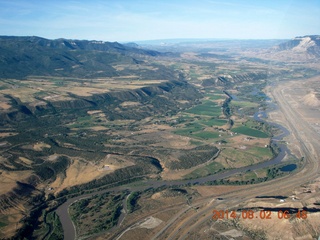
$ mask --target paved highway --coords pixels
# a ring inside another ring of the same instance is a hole
[[[186,239],[190,232],[197,232],[199,226],[211,218],[213,209],[235,209],[242,203],[259,195],[290,195],[295,187],[298,187],[302,184],[310,182],[319,176],[320,163],[319,159],[320,143],[320,137],[301,114],[293,109],[292,105],[288,103],[296,100],[296,96],[289,96],[287,90],[286,85],[289,84],[292,88],[291,83],[286,83],[285,86],[280,85],[272,89],[271,93],[274,99],[277,103],[286,120],[286,124],[299,143],[301,151],[306,162],[304,168],[299,172],[293,175],[287,177],[249,186],[244,190],[230,193],[223,195],[224,201],[212,201],[212,196],[193,205],[193,207],[200,207],[199,211],[195,212],[190,216],[183,218],[184,211],[174,216],[174,220],[179,218],[179,221],[170,222],[155,235],[152,239]],[[300,85],[302,83],[296,82],[294,84]]]
[[[153,239],[183,239],[192,231],[197,231],[199,225],[211,218],[212,210],[217,208],[224,209],[231,209],[236,208],[239,204],[244,202],[259,195],[280,195],[290,194],[294,188],[317,177],[319,173],[319,163],[320,137],[305,120],[301,115],[294,110],[288,102],[288,95],[283,87],[280,86],[273,88],[272,93],[274,100],[278,103],[280,110],[284,115],[286,120],[286,125],[299,142],[300,148],[305,158],[305,167],[299,172],[284,178],[278,179],[255,185],[241,186],[245,190],[230,192],[222,197],[227,200],[219,201],[212,201],[216,196],[211,196],[200,200],[190,206],[187,205],[183,208],[174,216],[168,222],[158,233],[153,236]],[[148,187],[158,187],[162,185],[170,186],[197,182],[204,182],[216,179],[220,179],[237,173],[261,168],[274,163],[274,161],[270,161],[253,166],[249,166],[244,168],[231,170],[224,173],[193,180],[176,181],[168,182],[148,180]],[[68,207],[75,201],[82,197],[87,197],[93,194],[80,196],[70,200],[58,208],[57,212],[63,225],[65,235],[65,239],[74,239],[75,235],[72,224],[67,212]],[[129,230],[128,228],[113,236],[120,239],[124,232]],[[282,153],[278,156],[278,160],[283,158],[286,149],[284,146]],[[100,192],[114,190],[125,190],[122,186]],[[143,219],[137,219],[136,224]],[[198,211],[193,210],[198,207]],[[290,101],[295,100],[292,97]]]

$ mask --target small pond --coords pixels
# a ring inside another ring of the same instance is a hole
[[[297,167],[297,165],[295,164],[291,164],[284,166],[279,169],[283,172],[290,172],[296,169]]]

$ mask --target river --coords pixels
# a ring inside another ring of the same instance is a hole
[[[289,135],[289,131],[285,128],[279,124],[275,123],[268,122],[268,124],[272,125],[280,129],[282,133],[278,135],[271,138],[271,142],[276,143],[280,150],[278,155],[272,159],[268,161],[262,162],[257,164],[235,169],[227,170],[227,171],[204,177],[196,179],[175,181],[147,180],[145,180],[143,186],[131,187],[130,186],[130,191],[142,191],[149,188],[156,188],[162,186],[174,186],[192,184],[200,184],[205,183],[211,181],[222,179],[233,175],[245,172],[250,170],[251,171],[267,167],[276,164],[280,163],[285,156],[290,153],[290,152],[286,145],[278,142],[288,135]],[[110,191],[123,191],[129,188],[124,186],[119,186],[104,190],[82,195],[68,199],[67,201],[57,208],[56,212],[60,219],[63,229],[64,235],[64,239],[69,240],[74,240],[76,237],[76,232],[71,219],[68,213],[68,209],[71,204],[83,198],[87,198],[95,195],[104,193]],[[266,121],[262,118],[267,118],[267,112],[260,110],[254,114],[253,118],[258,121]],[[271,103],[269,105],[269,111],[274,111],[277,107],[275,104]],[[126,213],[122,213],[120,217],[121,221]]]

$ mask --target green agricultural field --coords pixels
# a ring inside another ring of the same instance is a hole
[[[190,144],[192,145],[199,146],[203,144],[203,142],[198,141],[194,140],[190,140]]]
[[[201,75],[197,73],[194,69],[191,69],[190,72],[190,76],[191,80],[198,80],[198,77],[202,76]]]
[[[268,138],[269,136],[265,133],[261,131],[244,126],[240,126],[240,127],[233,128],[232,130],[233,132],[249,136],[260,138]]]
[[[193,134],[192,135],[192,136],[197,137],[202,139],[206,139],[219,138],[219,133],[214,132],[202,131],[204,132],[200,132]]]
[[[230,167],[235,168],[252,165],[260,160],[261,160],[258,156],[248,153],[245,151],[240,151],[237,149],[228,148],[222,151],[222,156],[228,159],[228,164],[229,162]]]
[[[245,181],[253,179],[256,179],[257,177],[256,173],[252,171],[250,171],[246,172],[242,177],[242,180]]]
[[[182,122],[190,121],[194,119],[194,117],[189,114],[184,114],[181,116],[179,116],[179,120]]]
[[[184,176],[185,179],[189,179],[202,177],[217,173],[218,172],[225,169],[222,164],[221,164],[217,162],[213,162],[203,167],[201,167],[188,174]]]
[[[239,107],[240,108],[244,108],[257,107],[260,105],[257,103],[246,101],[232,101],[231,104],[231,106]]]
[[[172,132],[175,134],[181,135],[185,136],[188,136],[192,134],[193,132],[193,128],[181,128],[183,129],[179,129]]]
[[[201,115],[212,116],[216,117],[220,116],[222,111],[221,112],[221,107],[214,103],[210,101],[207,101],[200,105],[198,105],[196,106],[186,111],[186,112],[191,113],[197,115]]]
[[[235,175],[224,179],[225,180],[228,182],[233,182],[233,183],[237,181],[242,183],[242,184],[246,183],[246,184],[250,182],[252,183],[258,180],[256,173],[252,171],[247,171],[247,172]]]
[[[193,132],[198,131],[203,129],[203,124],[202,126],[199,122],[198,124],[198,121],[194,121],[194,122],[187,123],[184,125],[188,128],[192,128],[194,129]]]
[[[211,100],[220,100],[221,99],[222,100],[226,98],[226,96],[225,95],[217,94],[208,94],[204,95],[206,96]]]
[[[273,156],[270,148],[254,147],[243,150],[235,149],[231,148],[227,148],[222,151],[222,156],[229,160],[228,161],[231,167],[241,167],[250,165],[256,163],[265,161],[271,159]]]
[[[201,125],[197,123],[188,123],[187,122],[186,127],[175,130],[174,133],[180,135],[186,135],[188,136],[192,134],[193,133],[203,130],[204,127]]]
[[[200,123],[210,127],[215,126],[222,126],[226,124],[227,122],[227,120],[223,119],[211,119],[205,120],[207,119],[203,119],[199,121]]]
[[[271,159],[273,156],[272,152],[270,148],[258,147],[254,147],[249,149],[248,148],[247,152],[257,156],[260,156],[266,158]]]

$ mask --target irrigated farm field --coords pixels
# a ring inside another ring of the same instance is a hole
[[[315,209],[310,219],[315,219],[318,213],[319,191],[314,176],[318,170],[317,157],[318,107],[318,78],[308,80],[313,89],[290,82],[283,82],[283,78],[296,78],[300,81],[317,74],[314,68],[301,73],[301,66],[281,64],[270,67],[271,62],[247,57],[238,48],[235,52],[196,52],[150,55],[143,57],[141,52],[132,59],[120,60],[111,64],[112,76],[99,77],[59,76],[28,76],[22,79],[0,79],[0,112],[1,116],[0,143],[0,178],[1,186],[0,233],[7,238],[22,236],[39,239],[62,239],[62,228],[65,238],[129,239],[144,239],[209,238],[209,233],[218,238],[253,239],[263,232],[262,236],[273,236],[267,223],[261,230],[251,226],[247,221],[227,219],[213,220],[211,215],[213,208],[237,211],[267,208],[280,208],[277,198],[285,199],[289,204],[284,207]],[[303,223],[287,222],[282,226],[304,228]],[[315,220],[306,223],[314,232],[318,231]],[[310,236],[304,233],[291,235],[295,237]],[[283,127],[272,123],[280,123]]]

